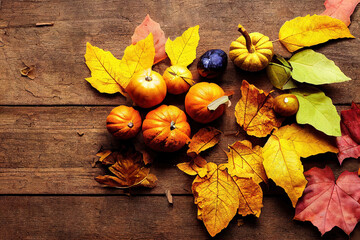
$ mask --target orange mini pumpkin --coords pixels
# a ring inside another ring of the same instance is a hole
[[[192,78],[192,74],[189,69],[185,66],[178,65],[174,65],[167,68],[164,73],[163,78],[166,83],[167,87],[167,91],[172,94],[181,94],[187,91],[194,83],[193,79]]]
[[[164,152],[172,152],[176,151],[180,149],[185,145],[188,140],[190,136],[191,132],[190,126],[187,120],[186,114],[181,110],[175,106],[163,105],[151,111],[147,114],[142,126],[143,136],[145,144],[154,150]]]
[[[133,108],[122,105],[113,109],[107,117],[106,122],[106,126],[109,132],[115,137],[123,140],[135,137],[140,130],[142,121],[139,112]]]
[[[214,83],[200,82],[191,87],[185,98],[185,109],[188,115],[194,120],[201,123],[208,123],[215,120],[223,114],[226,106],[225,103],[230,101],[221,87]],[[216,107],[212,108],[213,105],[216,105]]]
[[[146,69],[135,74],[130,81],[126,88],[127,92],[135,104],[143,108],[149,108],[159,104],[163,101],[166,95],[167,89],[165,82],[160,74],[150,69]]]

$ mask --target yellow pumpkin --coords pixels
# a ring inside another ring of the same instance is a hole
[[[243,35],[231,43],[230,48],[229,56],[235,65],[243,70],[252,72],[259,71],[263,69],[268,65],[274,54],[272,41],[270,41],[268,37],[260,33],[256,32],[248,34],[245,28],[240,25],[238,31]]]
[[[181,94],[187,91],[190,87],[190,86],[194,85],[194,81],[192,79],[192,74],[189,69],[185,66],[178,65],[174,65],[169,67],[164,71],[163,78],[166,83],[167,87],[167,91],[172,94]]]

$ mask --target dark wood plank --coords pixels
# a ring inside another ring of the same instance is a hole
[[[165,196],[143,197],[129,197],[123,196],[99,197],[47,196],[29,196],[25,197],[13,196],[2,196],[0,200],[0,239],[45,239],[49,240],[56,239],[206,239],[210,238],[202,222],[196,219],[196,207],[193,203],[193,198],[189,196],[174,196],[174,206],[169,205]],[[320,239],[326,240],[347,239],[346,234],[337,228],[321,237],[317,229],[312,224],[292,220],[294,212],[289,203],[282,199],[269,197],[264,199],[264,206],[259,219],[252,217],[245,217],[243,226],[237,226],[237,221],[241,217],[236,217],[232,220],[227,228],[217,235],[214,239],[293,239],[309,240]],[[351,239],[358,239],[360,235],[360,229],[358,225],[351,235]]]
[[[118,95],[113,96],[99,93],[83,79],[91,75],[84,62],[85,45],[87,41],[97,46],[110,51],[120,59],[125,48],[130,42],[130,38],[135,28],[148,13],[161,24],[167,36],[173,39],[178,36],[188,27],[199,24],[201,40],[198,49],[198,57],[207,50],[213,48],[220,48],[227,51],[232,40],[238,38],[237,25],[240,21],[250,31],[259,31],[269,36],[273,40],[278,39],[278,31],[284,22],[298,16],[309,14],[321,13],[324,9],[322,2],[311,0],[302,1],[290,0],[285,1],[277,0],[265,4],[262,0],[248,1],[232,1],[220,2],[213,0],[183,1],[179,5],[177,1],[132,1],[125,4],[121,1],[110,1],[97,0],[87,4],[83,1],[12,1],[8,0],[1,3],[0,22],[0,37],[5,45],[0,48],[0,92],[5,94],[0,99],[0,105],[66,105],[71,104],[94,105],[118,104],[126,102],[124,98]],[[336,64],[354,81],[322,87],[335,103],[360,102],[359,93],[360,57],[357,53],[360,48],[360,43],[357,39],[332,41],[314,48],[336,62]],[[235,68],[229,59],[228,69],[221,81],[222,87],[238,91],[243,78],[266,90],[272,89],[264,71],[257,73],[246,73]],[[33,80],[21,77],[19,71],[23,66],[23,61],[29,64],[35,64],[38,76]],[[360,35],[359,20],[359,7],[353,15],[350,30],[356,36]],[[35,23],[54,21],[54,26],[37,28]],[[167,64],[163,62],[157,69],[162,73]],[[280,44],[276,46],[277,52],[281,52]],[[190,67],[196,71],[196,62]]]
[[[105,149],[114,149],[122,143],[112,138],[105,128],[105,120],[112,107],[0,107],[1,118],[0,125],[0,174],[0,194],[121,194],[122,190],[103,188],[93,179],[98,175],[104,173],[100,167],[92,168],[92,163],[98,158],[94,156],[102,146]],[[194,177],[188,176],[177,169],[175,165],[180,162],[186,161],[186,147],[179,152],[170,154],[160,153],[156,154],[151,170],[159,179],[159,186],[152,190],[139,190],[134,192],[138,194],[164,194],[166,188],[177,194],[191,194],[191,183]],[[235,122],[234,103],[223,117],[211,124],[224,133],[221,142],[216,147],[205,152],[203,156],[209,161],[220,163],[227,161],[224,151],[227,151],[227,146],[239,140],[248,139],[261,146],[265,143],[265,139],[257,139],[253,137],[247,137],[242,131],[239,137],[234,135],[240,129]],[[343,170],[356,171],[359,167],[358,160],[354,159],[345,160],[342,167],[340,167],[335,154],[323,154],[302,161],[306,171],[314,166],[321,167],[328,165],[335,171],[336,175],[340,174]],[[266,194],[284,194],[272,185]],[[143,146],[142,137],[140,133],[133,142],[139,147]],[[202,126],[192,122],[193,134]],[[348,107],[338,107],[339,111]]]

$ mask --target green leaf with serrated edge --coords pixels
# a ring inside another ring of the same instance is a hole
[[[328,97],[320,90],[316,88],[312,87],[306,87],[308,88],[296,89],[291,91],[297,98],[299,102],[299,109],[296,115],[296,119],[299,124],[309,124],[318,130],[323,132],[328,135],[333,136],[341,136],[340,123],[340,118],[335,107],[332,103],[332,100]]]
[[[299,82],[303,82],[312,84],[317,85],[333,83],[342,82],[352,80],[344,74],[335,64],[334,62],[330,60],[324,55],[316,52],[311,49],[307,49],[297,53],[291,57],[289,61],[293,69],[292,72],[292,78]]]

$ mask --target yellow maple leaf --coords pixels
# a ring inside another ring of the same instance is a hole
[[[134,74],[138,72],[152,67],[153,63],[154,63],[155,51],[152,32],[144,39],[139,41],[134,45],[132,44],[125,49],[123,58],[122,58],[120,66],[120,76],[116,81],[125,89],[130,81]]]
[[[326,42],[331,39],[346,38],[354,38],[345,23],[340,20],[328,16],[322,15],[316,15],[316,14],[312,16],[308,15],[304,17],[298,17],[284,23],[279,32],[279,39],[282,44],[289,50],[287,51],[293,52],[304,47],[307,47],[315,45]]]
[[[263,182],[267,183],[268,180],[265,171],[263,164],[262,148],[259,146],[255,146],[253,149],[251,142],[245,140],[243,141],[238,141],[228,147],[230,151],[226,153],[228,157],[228,162],[227,167],[230,175],[240,177],[252,177],[255,182],[258,183]]]
[[[321,153],[330,152],[336,153],[338,150],[333,144],[331,138],[309,126],[302,127],[296,124],[285,126],[273,132],[263,148],[264,167],[267,175],[270,178],[279,186],[283,188],[291,200],[294,207],[301,196],[307,183],[303,173],[303,166],[300,160],[300,157],[307,157]]]
[[[218,130],[212,127],[206,127],[201,129],[191,138],[191,139],[188,146],[189,146],[187,153],[190,156],[195,156],[199,154],[199,153],[216,145],[220,140],[221,132]]]
[[[85,57],[86,63],[91,72],[91,77],[86,79],[92,86],[102,93],[115,94],[113,93],[119,92],[123,95],[125,95],[125,91],[117,82],[121,70],[120,67],[121,60],[114,57],[109,51],[105,51],[97,47],[93,46],[89,43],[87,43],[86,48],[86,52]]]
[[[184,32],[181,37],[177,37],[173,42],[169,37],[165,45],[165,50],[170,60],[172,65],[177,65],[188,66],[193,62],[196,57],[196,49],[198,45],[200,39],[199,34],[199,25],[195,26],[196,27],[191,27]]]
[[[274,128],[281,126],[283,119],[277,118],[275,113],[273,109],[273,98],[267,93],[255,87],[254,85],[250,84],[245,80],[243,80],[241,88],[242,97],[238,102],[235,107],[235,116],[239,125],[243,127],[247,134],[252,135],[258,137],[264,137],[271,133]]]
[[[195,198],[195,202],[198,206],[198,211],[197,216],[199,220],[202,220],[210,235],[214,236],[227,226],[231,219],[235,216],[237,212],[243,216],[253,214],[259,218],[262,206],[263,193],[259,185],[254,182],[251,178],[242,178],[230,176],[226,168],[226,164],[217,165],[214,163],[210,162],[206,164],[207,174],[202,178],[197,176],[192,185],[192,191]]]

